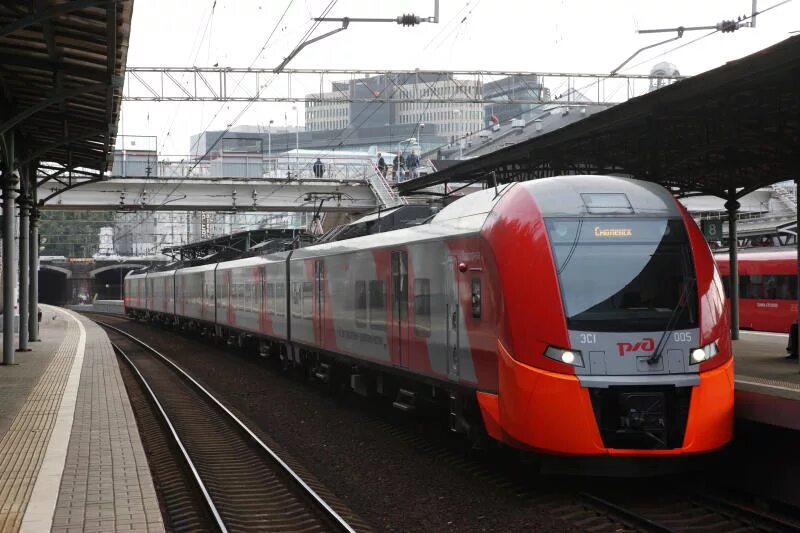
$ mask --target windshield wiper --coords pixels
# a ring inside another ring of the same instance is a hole
[[[648,364],[652,365],[658,363],[662,358],[663,350],[666,345],[665,340],[684,310],[690,308],[686,304],[688,289],[693,282],[696,287],[696,278],[686,277],[679,299],[661,336],[658,343],[655,348],[653,353],[647,360]],[[681,249],[681,256],[684,272],[689,272],[688,268],[689,264],[686,249]]]
[[[580,234],[582,227],[583,219],[579,217],[576,231],[575,236],[570,249],[564,261],[558,269],[556,274],[559,275],[562,273],[573,256],[578,244],[578,242],[580,239]]]
[[[647,363],[651,365],[658,363],[661,360],[664,346],[667,346],[664,342],[668,334],[681,315],[683,310],[687,308],[682,302],[686,296],[688,287],[688,283],[685,283],[681,293],[679,301],[674,309],[666,326],[651,356],[647,359]]]

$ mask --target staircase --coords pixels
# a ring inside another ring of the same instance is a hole
[[[772,186],[774,196],[791,212],[796,213],[797,207],[796,189],[792,191],[786,186],[776,184]]]
[[[332,229],[340,226],[348,224],[350,222],[351,216],[349,213],[341,212],[328,212],[321,222],[323,230],[327,233]]]
[[[374,172],[367,176],[367,181],[372,191],[378,200],[381,208],[388,208],[395,207],[406,204],[408,202],[402,197],[392,188],[381,174],[380,174],[375,167]]]

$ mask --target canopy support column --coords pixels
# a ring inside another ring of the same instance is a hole
[[[13,173],[14,167],[14,130],[2,135],[3,154],[2,177],[3,221],[3,255],[2,259],[3,301],[3,365],[15,365],[14,336],[14,329],[16,274],[17,266],[15,260],[15,194],[16,178]]]
[[[39,260],[39,219],[40,215],[38,206],[36,204],[36,189],[34,188],[31,193],[32,202],[30,220],[30,229],[29,252],[30,259],[29,270],[30,281],[29,308],[29,341],[34,342],[40,341],[39,333],[38,310],[38,282]],[[36,176],[36,169],[34,169],[34,176]]]
[[[738,260],[737,212],[741,204],[737,201],[735,188],[729,189],[728,200],[724,205],[728,211],[729,261],[730,268],[729,283],[729,297],[731,305],[730,320],[731,336],[732,340],[739,340],[739,283]]]
[[[29,290],[29,208],[30,210],[28,191],[29,187],[25,181],[29,179],[26,171],[23,177],[23,192],[18,201],[20,214],[19,237],[19,328],[18,343],[19,347],[18,351],[22,352],[31,351],[28,347],[28,316],[29,308],[28,306]]]

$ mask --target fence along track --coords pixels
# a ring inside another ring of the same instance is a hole
[[[193,476],[206,487],[200,490],[208,495],[211,515],[219,515],[218,527],[222,530],[319,531],[339,530],[351,532],[356,531],[285,462],[227,408],[180,368],[156,350],[128,333],[107,324],[99,323],[123,337],[122,342],[128,349],[127,359],[154,396],[159,398],[161,411],[172,420],[168,424],[183,441],[178,446],[193,458]]]

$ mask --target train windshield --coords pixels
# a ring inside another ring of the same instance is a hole
[[[643,219],[589,218],[572,219],[548,218],[546,224],[554,255],[569,330],[596,331],[652,331],[698,328],[696,285],[689,243],[683,221],[676,219]]]

